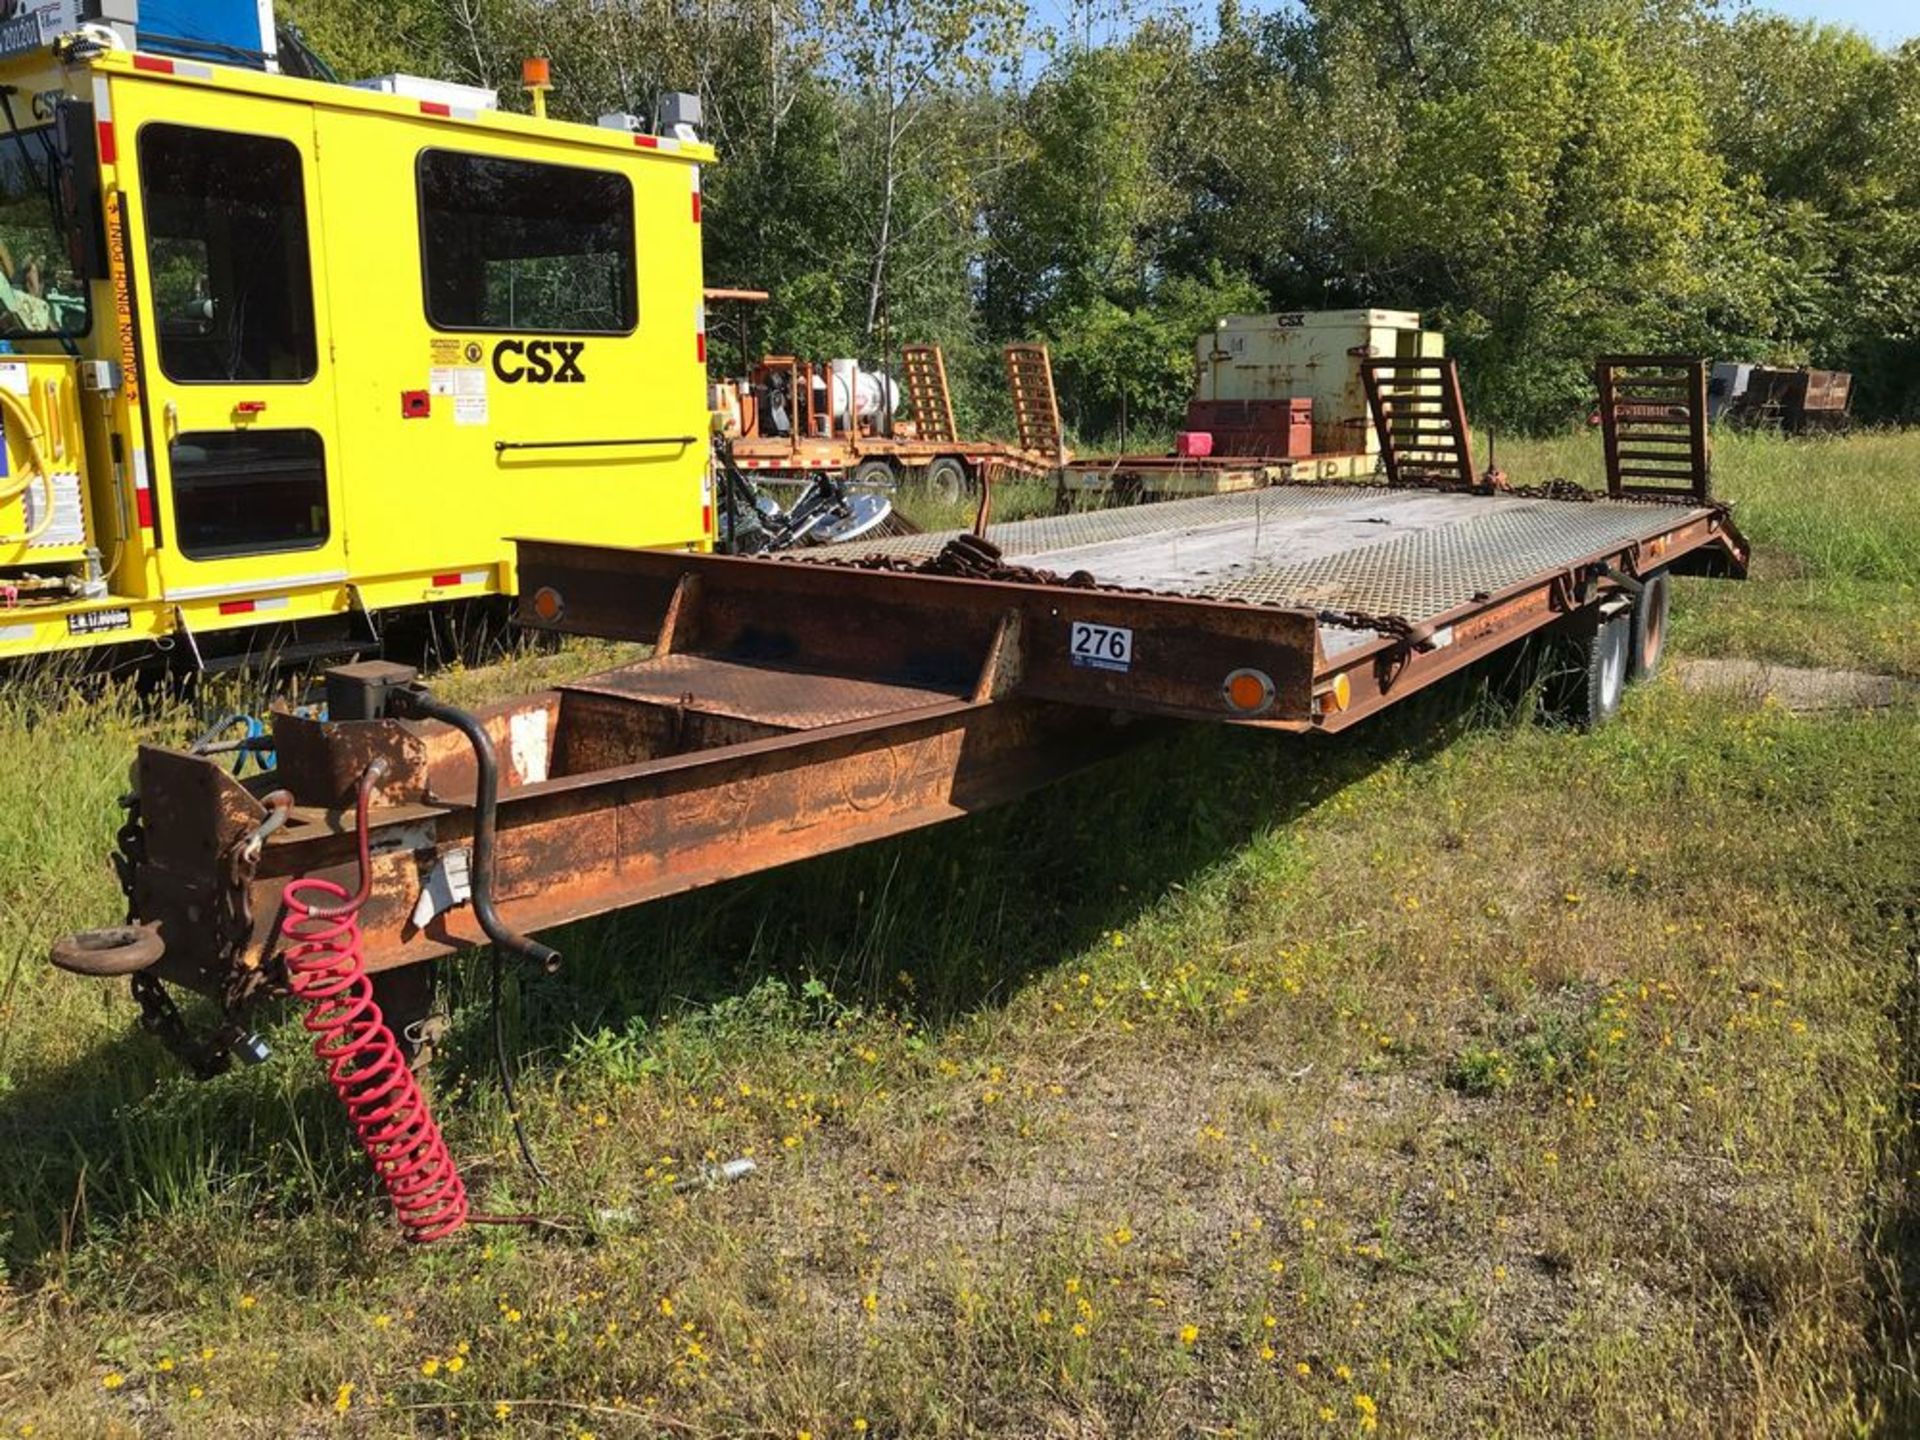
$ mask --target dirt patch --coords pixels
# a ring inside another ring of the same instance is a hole
[[[1730,659],[1695,659],[1676,664],[1674,672],[1679,685],[1690,691],[1736,692],[1757,700],[1772,699],[1790,710],[1803,713],[1882,709],[1920,697],[1920,685],[1895,677],[1847,669],[1793,667],[1757,661]]]

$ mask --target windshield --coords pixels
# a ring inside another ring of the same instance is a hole
[[[89,321],[87,285],[74,274],[63,231],[55,223],[57,193],[51,189],[51,178],[56,172],[50,126],[13,133],[0,128],[0,338],[71,337],[86,333]]]

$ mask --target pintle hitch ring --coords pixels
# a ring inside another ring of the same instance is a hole
[[[114,978],[132,975],[149,968],[161,959],[165,951],[164,942],[153,925],[121,925],[79,932],[56,941],[51,948],[50,959],[54,966],[67,972],[92,978]]]

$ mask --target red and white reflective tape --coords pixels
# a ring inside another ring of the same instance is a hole
[[[434,588],[443,589],[484,584],[490,577],[490,571],[485,568],[465,571],[439,573],[432,576],[431,583]]]
[[[170,75],[200,79],[213,79],[213,71],[210,66],[184,60],[176,60],[137,52],[133,57],[133,67],[138,71],[155,74]]]
[[[218,613],[223,616],[242,615],[284,609],[289,606],[289,598],[284,596],[259,599],[247,599],[223,601],[218,605]]]
[[[32,640],[36,633],[36,627],[31,624],[0,626],[0,644],[24,643]]]
[[[155,510],[147,451],[142,447],[136,447],[133,453],[136,514],[138,523],[144,530],[152,530],[155,524]]]
[[[703,366],[707,363],[706,315],[703,302],[695,302],[694,315],[696,334],[696,350],[697,362]]]
[[[117,163],[117,144],[113,121],[110,86],[104,77],[95,76],[92,86],[99,156],[102,165],[111,165]]]
[[[703,536],[714,534],[713,478],[710,470],[702,476],[702,519],[701,524]]]
[[[697,225],[702,223],[702,197],[700,168],[696,165],[691,168],[691,186],[692,190],[691,205],[692,222]]]
[[[677,137],[645,134],[635,134],[633,138],[636,146],[645,149],[655,149],[665,152],[678,152],[681,143]]]
[[[478,120],[480,112],[474,108],[455,106],[445,102],[423,100],[419,102],[421,113],[429,116],[467,121]]]

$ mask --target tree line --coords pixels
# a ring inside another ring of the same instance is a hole
[[[1193,338],[1226,312],[1373,307],[1419,310],[1461,359],[1476,415],[1504,427],[1547,429],[1587,413],[1592,357],[1606,351],[1664,350],[1854,370],[1857,413],[1870,420],[1920,420],[1920,41],[1887,51],[1854,32],[1701,0],[1294,0],[1263,12],[1226,0],[1209,12],[1080,10],[1045,29],[1015,0],[283,0],[282,11],[342,75],[403,70],[496,87],[517,108],[520,59],[543,53],[555,66],[554,114],[648,113],[661,89],[697,91],[722,162],[704,177],[708,283],[759,286],[774,294],[747,334],[752,348],[881,359],[903,340],[943,342],[971,420],[989,411],[999,344],[1034,337],[1051,343],[1067,416],[1085,438],[1170,427],[1185,405]]]

